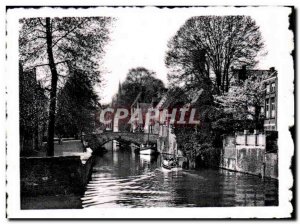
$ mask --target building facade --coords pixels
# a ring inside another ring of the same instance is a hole
[[[264,122],[264,130],[271,131],[277,131],[277,125],[278,109],[277,111],[278,105],[278,84],[277,71],[274,70],[274,68],[271,68],[271,73],[272,71],[271,77],[264,81],[265,92],[264,113],[265,117]]]
[[[277,131],[277,127],[278,105],[278,83],[277,72],[274,67],[272,67],[268,70],[262,70],[248,69],[244,66],[240,69],[232,69],[233,73],[234,80],[237,82],[243,82],[247,80],[249,78],[253,76],[264,76],[268,77],[262,82],[263,88],[265,92],[264,97],[262,108],[262,114],[264,117],[264,130],[267,131]]]

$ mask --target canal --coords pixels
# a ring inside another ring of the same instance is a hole
[[[183,170],[168,172],[164,171],[161,167],[161,157],[150,158],[137,155],[132,152],[123,150],[110,151],[101,156],[97,156],[91,179],[86,187],[86,191],[81,199],[83,208],[85,209],[98,207],[100,208],[123,207],[193,207],[248,206],[271,206],[278,205],[278,183],[274,180],[263,180],[256,176],[223,170],[206,169],[196,170]]]

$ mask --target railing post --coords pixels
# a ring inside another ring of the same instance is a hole
[[[244,130],[244,143],[245,147],[247,144],[247,140],[248,130]]]
[[[259,145],[258,144],[258,132],[255,128],[254,132],[255,140],[255,146]]]

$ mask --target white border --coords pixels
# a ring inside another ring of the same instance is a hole
[[[7,98],[8,104],[8,117],[6,129],[7,133],[8,151],[7,155],[8,169],[8,183],[7,187],[8,193],[8,217],[11,218],[112,218],[230,218],[249,218],[253,217],[262,218],[276,218],[289,217],[292,210],[292,207],[289,201],[291,198],[291,193],[288,189],[292,186],[293,179],[289,169],[290,163],[290,159],[293,154],[293,145],[288,130],[288,125],[293,124],[293,106],[292,88],[293,75],[292,60],[290,56],[285,56],[283,62],[286,67],[284,80],[279,77],[279,120],[278,124],[279,128],[279,192],[279,207],[243,207],[221,208],[157,208],[135,209],[119,209],[63,210],[20,210],[19,165],[19,144],[18,123],[19,117],[18,110],[19,106],[18,101],[18,76],[13,74],[18,74],[18,38],[18,18],[21,16],[56,16],[60,15],[67,16],[75,16],[94,15],[99,16],[99,9],[90,9],[72,10],[47,8],[43,8],[38,10],[27,10],[17,9],[13,13],[9,11],[7,15],[8,27],[7,50],[8,60],[6,64],[6,80],[9,93]],[[197,8],[199,15],[212,14],[245,14],[251,10],[260,10],[261,8],[228,8],[217,7],[210,11],[209,8]],[[122,13],[121,8],[113,9],[101,10],[101,15],[113,15],[110,13]],[[154,5],[158,2],[154,1],[149,5]],[[174,5],[180,5],[177,1]],[[138,2],[133,1],[132,5]],[[189,2],[184,2],[185,6]],[[275,6],[274,10],[279,9]]]

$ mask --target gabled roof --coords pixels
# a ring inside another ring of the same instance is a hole
[[[177,88],[179,89],[169,89],[166,94],[162,97],[159,103],[157,104],[156,109],[162,109],[170,107],[173,103],[173,105],[177,103],[182,99],[182,101],[185,100],[181,98],[185,98],[185,94],[184,90]],[[196,100],[197,100],[200,95],[198,95]],[[191,100],[194,101],[195,99]]]
[[[201,95],[203,91],[203,89],[201,89],[195,93],[191,101],[191,102],[185,104],[184,107],[189,107],[193,105],[197,102]]]

